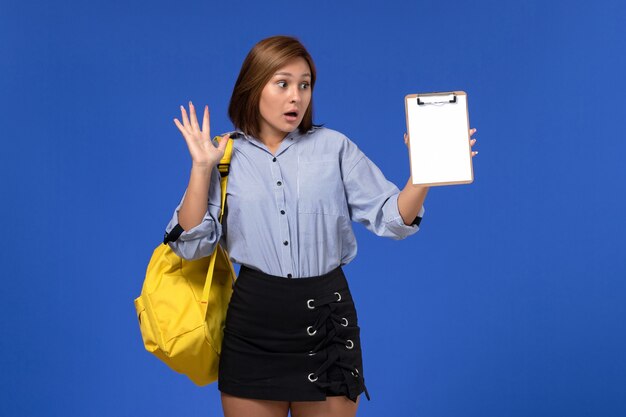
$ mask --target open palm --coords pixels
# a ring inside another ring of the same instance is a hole
[[[211,140],[210,131],[210,122],[208,106],[205,105],[202,129],[199,126],[194,106],[190,100],[189,105],[189,118],[183,105],[181,106],[182,122],[175,118],[174,122],[182,134],[186,142],[192,158],[192,162],[194,166],[211,168],[218,164],[224,154],[225,147],[228,140],[228,135],[225,135],[216,147]]]

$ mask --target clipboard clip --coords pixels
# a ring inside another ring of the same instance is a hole
[[[437,105],[448,104],[452,103],[453,104],[457,102],[457,98],[456,94],[450,93],[442,93],[438,94],[434,94],[423,97],[433,97],[433,100],[422,101],[418,95],[417,100],[418,105],[423,105],[432,104]],[[445,97],[445,100],[438,100],[434,97]]]

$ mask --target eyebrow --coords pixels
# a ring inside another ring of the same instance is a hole
[[[280,75],[292,77],[294,76],[291,73],[287,72],[278,72],[273,75],[275,76]],[[311,77],[311,74],[309,73],[306,73],[302,74],[302,77]]]

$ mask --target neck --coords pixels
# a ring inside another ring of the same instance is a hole
[[[267,132],[262,131],[259,135],[259,140],[267,146],[270,147],[274,146],[278,146],[288,134],[280,131]]]

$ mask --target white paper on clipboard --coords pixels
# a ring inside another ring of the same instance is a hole
[[[465,184],[473,182],[473,172],[469,131],[469,121],[467,101],[467,94],[461,90],[452,92],[417,94],[405,96],[405,105],[410,148],[410,164],[413,184],[435,186],[457,184]]]

